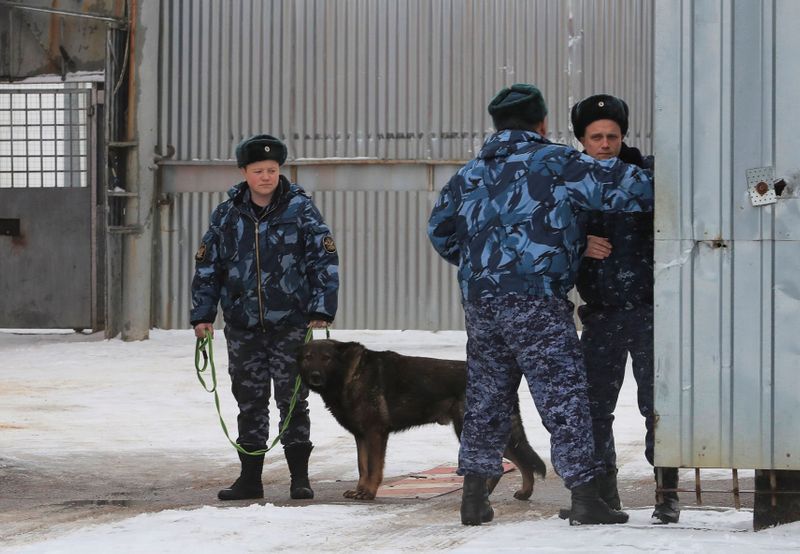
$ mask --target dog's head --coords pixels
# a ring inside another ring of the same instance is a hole
[[[301,347],[298,357],[299,374],[304,383],[313,391],[320,392],[342,382],[346,373],[360,361],[361,355],[365,349],[360,343],[352,342],[346,343],[328,339],[326,340],[313,340]]]

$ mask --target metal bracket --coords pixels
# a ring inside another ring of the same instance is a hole
[[[746,169],[747,183],[747,188],[750,199],[753,206],[761,206],[777,203],[777,197],[774,184],[775,179],[773,167],[762,167],[758,168]]]
[[[20,236],[20,219],[14,219],[0,218],[0,236],[7,236],[16,237]]]

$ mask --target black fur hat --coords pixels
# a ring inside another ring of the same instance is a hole
[[[627,104],[621,99],[607,94],[599,94],[588,97],[574,105],[571,110],[571,120],[575,137],[580,139],[584,136],[586,128],[595,121],[605,119],[615,121],[620,127],[623,138],[627,134],[629,111]]]
[[[542,94],[538,88],[530,84],[519,83],[503,89],[497,93],[488,106],[488,111],[491,116],[496,128],[499,121],[511,119],[519,119],[533,123],[541,122],[547,114],[547,108]]]
[[[236,147],[236,158],[238,167],[242,168],[252,163],[265,160],[275,160],[279,165],[283,165],[287,157],[287,148],[285,144],[275,137],[265,134],[259,134],[244,140]]]

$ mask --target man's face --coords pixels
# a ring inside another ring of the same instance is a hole
[[[251,196],[257,203],[263,199],[269,200],[278,185],[280,173],[279,164],[273,160],[264,160],[248,164],[242,171],[245,179],[251,191]]]
[[[620,127],[615,121],[607,119],[597,120],[588,125],[583,136],[580,141],[588,155],[596,159],[604,160],[618,156],[621,149],[622,139],[622,135]]]

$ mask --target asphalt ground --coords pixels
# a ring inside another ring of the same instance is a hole
[[[263,475],[265,498],[259,501],[222,502],[216,499],[217,490],[231,484],[238,474],[238,461],[230,460],[211,464],[206,456],[192,456],[191,452],[176,453],[128,454],[71,452],[64,456],[55,452],[28,457],[24,462],[0,457],[0,470],[3,476],[0,503],[0,542],[7,546],[27,543],[43,536],[66,531],[87,525],[117,521],[143,513],[172,509],[193,509],[205,506],[229,507],[271,503],[277,506],[302,506],[314,503],[335,504],[363,503],[386,508],[399,504],[406,508],[395,532],[403,532],[420,521],[459,522],[461,489],[431,498],[379,498],[373,501],[356,501],[343,498],[342,493],[355,485],[355,481],[340,481],[331,476],[313,481],[314,500],[290,500],[288,492],[289,475],[285,464],[277,464]],[[550,474],[545,480],[537,479],[533,495],[529,501],[516,500],[512,495],[522,482],[519,474],[512,470],[503,477],[491,497],[495,513],[495,524],[550,518],[569,505],[569,494],[557,476]],[[627,479],[623,473],[619,477],[619,488],[624,508],[645,508],[653,505],[655,483],[648,479]],[[733,494],[727,493],[704,493],[702,508],[734,506]],[[703,489],[732,490],[732,481],[714,480],[703,482]],[[686,510],[698,507],[694,493],[681,493],[682,504]],[[681,470],[682,487],[694,488],[693,473],[689,470]],[[752,477],[745,477],[739,481],[740,489],[753,489]],[[744,494],[741,498],[743,508],[752,507],[752,495]],[[407,476],[389,474],[383,482],[387,484]]]

